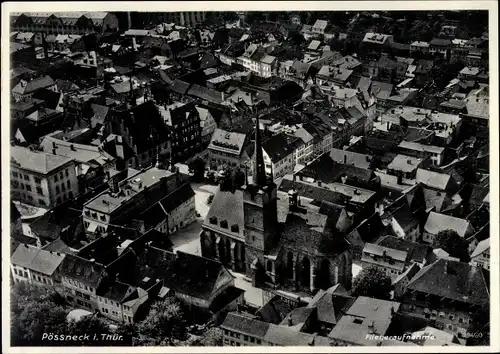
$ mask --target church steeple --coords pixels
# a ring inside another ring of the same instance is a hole
[[[253,183],[255,186],[262,187],[266,184],[266,175],[264,161],[263,157],[261,140],[259,124],[259,118],[258,115],[256,119],[255,136],[255,148],[253,162]]]

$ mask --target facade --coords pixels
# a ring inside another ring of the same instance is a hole
[[[428,217],[426,222],[423,228],[422,239],[423,241],[432,245],[434,243],[435,239],[439,232],[449,230],[455,231],[461,238],[466,238],[474,233],[474,229],[468,220],[463,219],[435,212],[431,212]]]
[[[17,146],[11,147],[11,198],[22,202],[28,204],[44,208],[50,208],[67,200],[75,197],[79,194],[77,173],[76,172],[76,164],[74,159],[42,152],[32,150]]]
[[[59,272],[59,267],[65,256],[65,254],[44,250],[37,247],[24,244],[20,244],[13,253],[10,260],[11,264],[11,274],[16,284],[23,281],[36,285],[49,286],[59,288],[61,287],[61,278]]]
[[[407,252],[392,249],[380,246],[375,244],[367,243],[364,248],[361,260],[363,267],[368,267],[373,266],[378,268],[386,273],[386,275],[394,279],[403,273],[407,264],[407,259],[408,255]]]
[[[265,141],[262,146],[263,150],[263,155],[266,173],[269,176],[274,180],[293,173],[296,163],[297,150],[303,145],[303,141],[299,138],[292,138],[282,133],[279,133]]]
[[[48,34],[75,34],[84,35],[82,34],[113,32],[118,30],[118,20],[114,14],[106,12],[72,12],[54,13],[44,12],[30,13],[11,13],[11,30],[30,32],[44,32]]]
[[[84,205],[82,214],[84,226],[88,235],[95,237],[106,232],[111,224],[126,224],[130,222],[130,226],[144,232],[148,231],[147,226],[155,228],[164,227],[166,222],[170,221],[169,228],[162,230],[166,233],[187,225],[195,219],[194,194],[190,188],[185,189],[184,184],[176,173],[154,167],[143,172],[138,173],[119,183],[114,177],[109,179],[110,188],[89,201]],[[159,203],[154,214],[150,208]],[[133,220],[143,221],[137,224]]]
[[[189,158],[202,151],[202,132],[200,122],[200,116],[193,103],[176,103],[165,107],[159,106],[160,113],[165,123],[171,130],[171,135],[172,157],[173,162],[184,161]]]
[[[53,79],[49,76],[45,76],[36,78],[29,81],[21,80],[12,90],[12,96],[16,102],[26,102],[30,100],[33,96],[35,92],[39,90],[44,88],[55,91],[56,89],[56,85]]]
[[[216,128],[213,134],[208,147],[208,164],[212,170],[221,170],[226,167],[235,168],[244,168],[249,158],[246,149],[248,145],[248,139],[246,134],[234,132],[230,132]]]
[[[490,240],[488,237],[487,239],[480,241],[470,256],[471,260],[471,264],[479,267],[483,267],[484,269],[489,270],[490,268]]]
[[[434,263],[421,269],[410,281],[406,288],[405,294],[402,299],[401,311],[416,317],[424,318],[435,322],[436,328],[456,335],[460,338],[466,338],[470,328],[479,317],[483,322],[489,312],[489,285],[487,281],[489,272],[480,267],[472,266],[468,264],[441,258]]]
[[[213,134],[217,127],[217,124],[214,119],[210,110],[205,107],[196,106],[196,109],[200,118],[201,138],[203,146],[207,146],[210,142]]]
[[[273,76],[277,68],[277,61],[276,57],[267,54],[270,50],[262,46],[254,44],[251,44],[241,56],[237,58],[237,63],[241,64],[244,68],[252,72],[261,77],[267,78]]]

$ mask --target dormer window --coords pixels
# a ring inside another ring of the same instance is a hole
[[[212,224],[216,225],[217,223],[217,218],[215,217],[211,217],[209,220],[210,224]]]
[[[222,220],[220,223],[220,225],[221,227],[226,229],[228,228],[228,224],[227,220]]]
[[[235,224],[231,226],[231,231],[237,233],[239,232],[239,226]]]

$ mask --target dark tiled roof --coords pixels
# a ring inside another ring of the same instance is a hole
[[[222,93],[196,84],[193,84],[189,89],[187,92],[188,95],[196,97],[210,102],[217,103],[222,103]]]
[[[60,272],[62,276],[66,276],[71,278],[76,279],[96,289],[100,284],[102,280],[105,275],[105,268],[101,264],[93,262],[72,254],[68,254],[65,258],[61,264],[60,268]]]
[[[426,245],[408,241],[402,239],[394,236],[384,236],[377,241],[376,244],[380,245],[380,246],[397,250],[404,251],[408,252],[409,259],[421,263],[426,259],[431,249]]]
[[[317,313],[318,321],[332,324],[336,324],[339,319],[344,315],[346,311],[354,302],[355,298],[345,295],[335,294],[325,291],[321,295],[315,298],[316,301],[310,303],[308,306],[317,308]]]
[[[222,191],[218,190],[215,194],[209,211],[203,225],[210,228],[220,231],[232,233],[231,228],[232,225],[238,225],[239,227],[235,235],[236,237],[244,238],[243,231],[244,227],[243,210],[243,193],[241,190],[237,190],[233,193],[229,191]],[[227,229],[222,228],[220,224],[225,219],[229,225]]]
[[[438,261],[421,269],[410,282],[407,289],[417,291],[457,301],[485,307],[489,304],[490,300],[489,287],[489,272],[481,267],[477,267],[464,263],[443,259],[439,259]]]
[[[293,153],[301,139],[299,138],[289,139],[287,135],[281,133],[273,136],[262,143],[262,147],[269,156],[272,162],[277,162],[288,156]]]
[[[256,315],[262,320],[269,323],[279,324],[293,308],[292,304],[283,300],[280,296],[275,296],[257,311]]]
[[[232,330],[262,338],[263,338],[268,331],[270,324],[241,314],[240,313],[230,312],[226,317],[222,325],[221,326],[222,328]]]
[[[91,120],[91,124],[93,128],[94,127],[99,124],[99,125],[103,125],[104,123],[110,108],[106,106],[101,105],[92,103],[91,108],[93,112],[93,116]]]
[[[325,215],[307,210],[305,214],[293,213],[289,214],[285,223],[280,242],[281,247],[287,249],[292,249],[306,254],[310,254],[318,256],[326,256],[331,257],[344,251],[347,247],[347,243],[343,238],[339,237],[335,238],[324,231],[329,219]]]
[[[283,192],[288,192],[293,189],[293,190],[297,191],[298,196],[308,198],[319,202],[324,201],[329,202],[334,204],[338,204],[343,205],[346,198],[343,194],[324,188],[315,186],[310,184],[299,181],[295,181],[284,178],[281,182],[279,186],[279,190]]]
[[[163,207],[166,212],[168,213],[172,211],[188,200],[194,197],[195,195],[194,191],[189,183],[184,183],[179,187],[175,189],[175,190],[160,201],[160,203]]]
[[[164,281],[167,287],[174,290],[176,292],[198,298],[207,299],[211,296],[217,285],[217,281],[222,277],[226,276],[228,280],[233,277],[224,267],[220,262],[206,258],[178,251],[176,259],[170,268],[165,271]]]
[[[56,240],[60,237],[70,236],[74,234],[79,227],[81,227],[81,211],[73,208],[71,202],[67,202],[53,208],[38,218],[30,224],[31,231],[43,240]]]
[[[209,310],[213,313],[217,313],[229,304],[244,294],[245,290],[232,286],[228,286],[225,290],[215,297],[210,305]]]
[[[96,292],[96,295],[103,297],[107,299],[110,299],[119,303],[122,303],[127,296],[135,290],[129,285],[116,281],[109,284],[104,284],[99,287]]]
[[[175,92],[183,95],[186,94],[191,84],[178,79],[176,79],[170,87],[169,85],[169,89]]]
[[[44,88],[42,88],[34,93],[33,98],[39,99],[45,102],[46,107],[50,109],[56,109],[60,100],[61,96],[61,92],[57,92]]]

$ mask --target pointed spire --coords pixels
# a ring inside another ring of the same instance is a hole
[[[266,178],[265,169],[262,150],[261,142],[259,118],[257,114],[255,132],[255,149],[253,163],[253,184],[260,187],[266,183]]]

